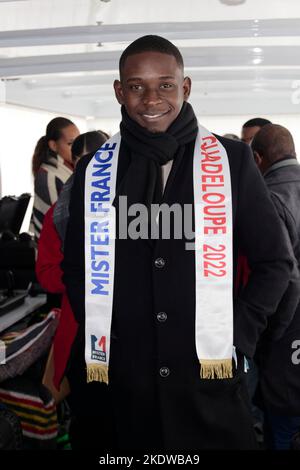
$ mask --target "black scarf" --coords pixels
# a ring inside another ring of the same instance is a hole
[[[192,107],[189,103],[184,102],[181,111],[177,117],[167,130],[166,132],[152,133],[147,130],[131,119],[122,105],[122,120],[120,126],[121,136],[130,151],[130,164],[121,184],[118,193],[127,196],[128,208],[131,204],[138,203],[145,204],[149,209],[151,204],[160,203],[163,190],[161,166],[166,164],[169,161],[183,155],[185,150],[185,145],[194,140],[196,137],[198,130],[197,120]]]

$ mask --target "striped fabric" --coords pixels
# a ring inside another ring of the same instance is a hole
[[[33,227],[36,239],[38,239],[42,228],[44,216],[50,207],[56,202],[63,185],[73,173],[71,169],[66,166],[63,159],[57,155],[57,159],[53,158],[47,163],[42,164],[35,178],[34,187],[34,201],[32,219]]]
[[[13,378],[24,373],[27,368],[31,365],[49,349],[58,324],[60,311],[58,310],[52,310],[44,320],[29,327],[24,330],[17,332],[12,332],[5,334],[0,337],[5,346],[5,363],[0,365],[0,382]]]
[[[42,397],[16,391],[16,390],[0,388],[0,401],[6,405],[10,409],[19,417],[21,424],[23,435],[30,438],[44,440],[54,439],[57,437],[58,429],[57,415],[55,402],[50,393],[45,389]]]
[[[42,321],[31,326],[19,332],[14,331],[2,335],[0,338],[5,346],[5,361],[0,366],[0,401],[20,417],[23,435],[27,437],[44,441],[51,440],[56,438],[58,429],[56,409],[56,404],[49,390],[41,384],[41,380],[33,380],[25,374],[26,370],[40,358],[47,353],[52,342],[59,320],[60,310],[53,310]]]

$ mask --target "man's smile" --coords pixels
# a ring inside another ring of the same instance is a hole
[[[152,121],[153,120],[159,119],[163,117],[169,113],[170,111],[170,109],[168,109],[168,110],[164,112],[154,113],[142,113],[141,116],[144,119]]]

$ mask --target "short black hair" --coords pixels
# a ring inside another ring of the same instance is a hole
[[[72,156],[72,161],[75,162],[79,158],[80,158],[86,154],[95,153],[104,143],[109,137],[104,131],[96,130],[98,131],[90,131],[79,135],[74,141],[71,148]]]
[[[119,63],[119,67],[120,77],[126,60],[129,56],[145,52],[157,52],[170,55],[174,57],[179,67],[183,69],[184,67],[183,58],[178,48],[172,43],[168,40],[162,37],[155,35],[147,35],[137,39],[128,46],[123,52],[120,58]]]
[[[292,135],[288,129],[280,125],[274,124],[269,124],[260,129],[253,138],[251,145],[253,152],[257,152],[261,157],[271,164],[272,164],[278,160],[288,156],[292,158],[296,158],[296,154],[295,147]]]
[[[244,128],[255,127],[262,127],[268,124],[271,124],[271,121],[268,120],[263,118],[254,118],[249,120],[245,123],[244,123],[242,127]]]

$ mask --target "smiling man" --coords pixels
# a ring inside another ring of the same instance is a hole
[[[184,76],[183,59],[178,49],[166,39],[156,36],[146,36],[136,40],[125,49],[119,62],[120,76],[113,84],[122,115],[120,132],[107,141],[89,162],[78,162],[70,207],[70,217],[65,246],[64,277],[70,301],[79,325],[78,336],[68,373],[71,386],[76,391],[86,379],[92,391],[83,404],[82,412],[89,415],[94,437],[91,447],[146,451],[152,450],[169,451],[211,449],[245,449],[256,448],[244,379],[244,356],[252,357],[258,340],[287,286],[291,273],[292,265],[277,216],[261,176],[256,167],[248,145],[213,135],[198,123],[192,107],[187,101],[191,90],[191,80]],[[120,196],[126,197],[132,212],[142,205],[149,211],[155,204],[178,205],[183,209],[189,207],[194,229],[193,249],[188,249],[186,237],[176,238],[174,220],[170,222],[170,236],[166,238],[118,237],[118,223],[123,217]],[[235,294],[237,263],[239,249],[247,256],[251,269],[250,281],[237,298]]]

